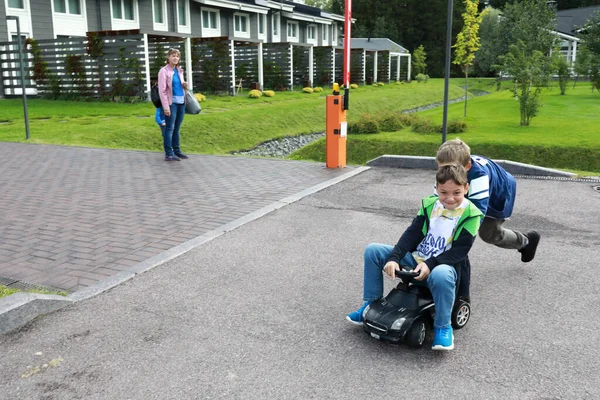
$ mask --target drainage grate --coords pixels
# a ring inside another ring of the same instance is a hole
[[[600,178],[593,177],[587,178],[571,178],[567,177],[549,176],[545,176],[523,175],[514,175],[515,177],[523,179],[527,179],[550,180],[567,181],[571,182],[594,183],[600,183]]]
[[[592,186],[593,190],[598,191],[596,192],[600,192],[600,186],[593,186],[593,188]]]
[[[59,292],[68,293],[68,291],[64,289],[61,289],[53,287],[34,284],[29,283],[2,276],[0,276],[0,285],[8,287],[12,289],[17,289],[23,291],[37,290],[41,290],[55,292]]]

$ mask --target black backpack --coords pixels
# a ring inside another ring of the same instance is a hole
[[[163,106],[162,105],[159,93],[158,85],[156,84],[152,86],[150,95],[152,103],[154,104],[156,108],[160,108]]]

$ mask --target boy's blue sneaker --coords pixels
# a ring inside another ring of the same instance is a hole
[[[434,328],[434,337],[432,346],[432,350],[439,350],[448,351],[454,349],[453,330],[451,325],[444,328]]]
[[[361,308],[356,311],[349,314],[346,317],[347,320],[356,325],[363,325],[363,315],[365,308],[372,302],[365,302]]]

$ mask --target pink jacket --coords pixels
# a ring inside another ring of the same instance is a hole
[[[163,109],[167,109],[171,104],[173,99],[172,78],[173,80],[174,69],[168,64],[161,68],[158,74],[158,85],[159,93]],[[185,83],[183,71],[182,67],[177,67],[178,72],[181,83]]]

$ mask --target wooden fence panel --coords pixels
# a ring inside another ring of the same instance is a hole
[[[235,71],[236,87],[239,86],[240,80],[243,88],[250,88],[251,83],[258,82],[258,44],[256,43],[235,42]]]
[[[379,51],[377,54],[378,59],[377,60],[377,81],[382,82],[389,83],[389,61],[390,55],[388,51]]]
[[[309,68],[309,54],[310,48],[307,46],[297,45],[293,45],[293,86],[308,87],[312,86],[312,82],[310,81]]]
[[[314,47],[313,64],[313,78],[315,86],[326,86],[330,87],[333,82],[333,66],[335,50],[333,47]]]
[[[231,93],[232,89],[231,42],[226,38],[206,38],[202,39],[193,39],[192,44],[193,84],[196,91],[206,93]]]
[[[291,60],[290,45],[286,43],[269,43],[263,45],[264,86],[266,88],[276,90],[286,90],[291,88],[292,84],[290,73],[291,67]]]

